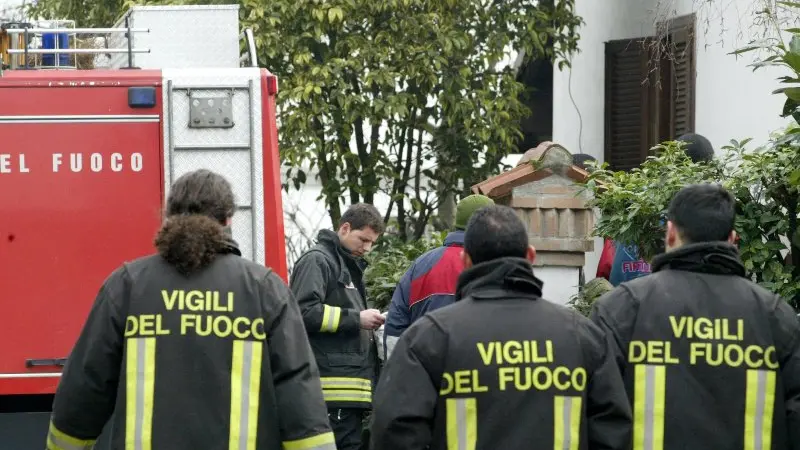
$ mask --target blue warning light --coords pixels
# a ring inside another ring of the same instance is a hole
[[[130,87],[128,90],[128,103],[130,108],[152,108],[156,106],[156,92],[155,87]]]

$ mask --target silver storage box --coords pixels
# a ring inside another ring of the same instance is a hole
[[[149,32],[133,32],[132,49],[148,49],[150,53],[133,53],[133,66],[143,69],[186,68],[234,68],[239,67],[240,50],[239,45],[239,5],[192,5],[176,6],[134,6],[113,26],[117,28],[126,28],[126,19],[130,19],[130,28],[147,28]],[[113,69],[128,67],[128,53],[114,53],[106,65]],[[108,48],[127,48],[128,43],[124,33],[115,33],[109,37]]]

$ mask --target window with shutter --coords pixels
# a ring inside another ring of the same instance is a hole
[[[694,15],[672,19],[669,23],[658,24],[660,38],[650,37],[629,40],[611,41],[606,44],[605,141],[605,159],[613,170],[630,170],[643,162],[653,146],[660,142],[677,138],[685,133],[694,131],[695,97],[695,70]],[[658,45],[653,45],[656,39],[661,39]],[[661,49],[655,53],[652,49]]]
[[[666,38],[668,51],[662,65],[667,66],[665,71],[669,76],[669,89],[672,93],[667,98],[665,103],[669,105],[670,124],[667,135],[663,136],[661,140],[675,139],[686,133],[694,131],[695,95],[695,65],[694,16],[686,16],[674,19],[670,22]]]
[[[613,170],[628,170],[639,165],[645,159],[649,147],[648,124],[650,120],[649,102],[648,63],[648,51],[644,39],[613,41],[606,43],[605,64],[605,159]]]

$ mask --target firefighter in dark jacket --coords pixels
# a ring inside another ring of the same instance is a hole
[[[167,200],[165,221],[156,238],[157,254],[123,264],[106,279],[65,367],[55,398],[46,448],[50,450],[90,450],[113,412],[112,448],[132,450],[184,450],[213,449],[248,450],[335,449],[334,437],[327,421],[318,372],[298,309],[286,284],[268,268],[244,259],[225,230],[236,208],[230,183],[212,171],[200,170],[183,175],[174,184]]]
[[[512,208],[497,205],[483,208],[474,213],[466,229],[463,257],[466,269],[459,278],[455,303],[427,314],[414,323],[400,338],[382,373],[376,392],[372,425],[373,448],[382,450],[463,449],[479,450],[626,449],[630,441],[631,414],[621,377],[608,342],[601,329],[575,311],[542,299],[542,282],[534,276],[531,263],[535,256],[523,224]]]
[[[373,331],[383,324],[384,318],[378,310],[367,308],[363,276],[366,264],[363,258],[384,230],[383,218],[374,206],[360,203],[350,206],[342,216],[337,231],[321,230],[318,236],[318,243],[298,259],[293,268],[290,286],[299,304],[310,341],[320,370],[323,394],[328,408],[328,416],[336,438],[338,450],[350,450],[362,448],[363,415],[371,408],[373,384],[377,367],[377,349]]]
[[[722,449],[800,449],[800,325],[791,307],[778,296],[747,279],[734,242],[735,198],[719,185],[703,184],[685,187],[674,196],[668,208],[665,252],[652,261],[652,275],[624,283],[597,301],[593,308],[592,319],[611,335],[632,406],[634,419],[633,446],[635,450]]]

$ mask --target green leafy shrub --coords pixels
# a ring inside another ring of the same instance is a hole
[[[736,229],[740,237],[739,248],[746,271],[751,278],[766,288],[780,294],[797,308],[800,288],[800,265],[784,260],[787,238],[798,235],[797,219],[800,195],[793,175],[800,166],[798,127],[794,125],[775,135],[766,146],[752,150],[746,149],[747,141],[740,142],[732,141],[711,163],[693,163],[685,154],[680,143],[668,142],[653,148],[655,155],[650,157],[641,166],[627,173],[609,171],[606,164],[593,168],[585,186],[595,197],[590,203],[599,209],[601,215],[595,227],[595,233],[622,243],[639,245],[641,257],[648,261],[661,252],[665,233],[664,222],[669,201],[678,190],[687,184],[707,182],[721,183],[737,198],[737,216]],[[794,238],[791,243],[794,261],[800,256],[799,240]]]
[[[599,277],[590,281],[583,286],[576,295],[572,297],[568,303],[568,305],[579,312],[583,315],[589,317],[593,303],[604,294],[610,291],[614,288],[609,281],[604,278]]]
[[[375,247],[366,257],[370,265],[367,269],[364,276],[365,284],[371,306],[382,311],[388,307],[395,289],[400,279],[416,258],[429,250],[442,245],[447,232],[442,232],[410,242],[404,242],[399,236],[386,234],[378,242]]]
[[[676,142],[666,142],[652,149],[657,156],[650,157],[639,167],[627,172],[608,170],[607,163],[595,168],[590,174],[585,186],[594,193],[594,198],[591,204],[600,209],[601,215],[595,230],[597,235],[610,238],[627,245],[638,245],[642,257],[649,260],[661,250],[664,234],[663,221],[669,201],[675,193],[687,184],[710,181],[717,182],[723,177],[723,162],[716,160],[709,163],[693,163],[683,150],[683,144]]]

